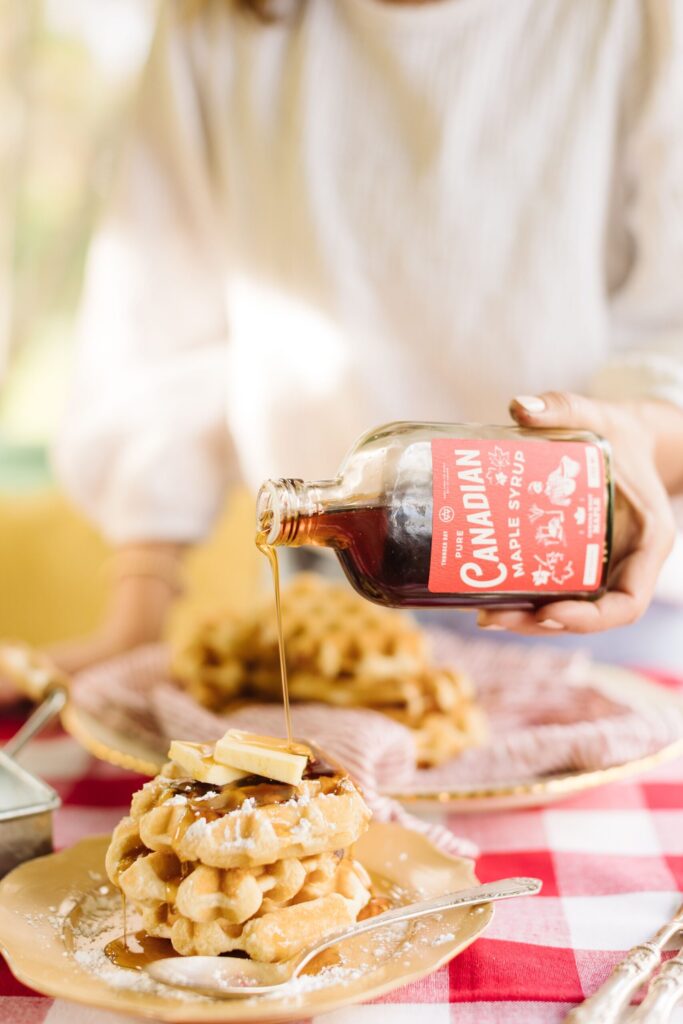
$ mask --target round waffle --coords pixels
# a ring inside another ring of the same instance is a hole
[[[326,850],[342,849],[352,844],[367,829],[370,813],[352,781],[343,772],[305,780],[297,787],[268,783],[252,778],[253,785],[228,786],[218,791],[213,787],[176,777],[176,766],[169,765],[132,798],[131,813],[144,846],[151,850],[174,852],[182,861],[199,861],[207,866],[227,869],[272,863],[283,858],[311,856]]]
[[[242,950],[255,959],[269,961],[286,959],[313,942],[352,923],[371,897],[369,877],[360,864],[338,852],[329,852],[306,858],[290,858],[273,864],[244,869],[223,870],[180,861],[173,853],[146,850],[120,871],[120,860],[111,873],[130,905],[140,912],[144,928],[150,934],[169,939],[180,955],[217,955],[221,953]],[[128,818],[111,845],[113,849],[121,842],[126,846],[135,830],[133,822]],[[107,857],[108,868],[115,858]]]
[[[374,658],[389,659],[394,668],[414,667],[426,659],[426,644],[422,632],[402,613],[380,608],[365,601],[347,588],[322,579],[314,574],[302,573],[294,578],[282,594],[283,632],[290,673],[304,672],[329,680],[366,673]],[[175,660],[175,674],[203,705],[220,710],[230,701],[245,695],[277,696],[281,685],[276,620],[271,600],[238,617],[224,617],[207,622]]]
[[[344,586],[337,585],[312,574],[301,574],[282,592],[283,630],[287,658],[290,700],[317,701],[343,707],[366,707],[387,713],[414,731],[419,765],[437,764],[486,739],[485,715],[476,707],[472,685],[463,673],[431,664],[424,634],[407,615],[372,605]],[[271,602],[239,618],[226,618],[207,623],[175,661],[174,674],[198,702],[216,711],[224,711],[237,700],[280,700],[281,689],[275,616]]]
[[[115,827],[106,857],[107,874],[141,916],[147,933],[168,939],[181,955],[211,955],[240,950],[255,959],[272,962],[288,958],[311,943],[351,924],[371,899],[370,880],[362,866],[344,852],[366,830],[370,814],[351,780],[341,771],[330,769],[293,787],[250,777],[220,788],[178,776],[178,768],[170,762],[160,775],[134,795],[130,814]]]

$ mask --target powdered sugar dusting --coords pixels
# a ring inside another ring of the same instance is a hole
[[[188,801],[187,796],[181,793],[175,793],[172,797],[165,801],[165,806],[183,806],[187,805]],[[215,794],[211,794],[212,797]]]
[[[120,894],[115,887],[103,884],[101,874],[92,877],[92,887],[86,892],[75,892],[62,900],[59,906],[50,906],[45,912],[32,915],[38,934],[46,925],[61,937],[65,961],[95,977],[110,989],[123,993],[153,995],[168,1001],[195,1004],[212,1004],[212,998],[186,989],[174,989],[157,982],[144,972],[127,969],[112,963],[105,954],[107,944],[122,937],[123,918]],[[246,997],[245,1003],[263,1000],[271,1004],[275,1000],[301,1004],[303,1010],[308,994],[328,988],[344,988],[356,995],[360,987],[364,990],[373,984],[373,979],[387,964],[400,962],[407,973],[415,967],[414,954],[453,941],[455,935],[444,927],[443,934],[435,938],[433,929],[426,928],[424,921],[397,923],[349,941],[335,951],[332,962],[322,963],[314,973],[305,974],[262,996]],[[396,905],[414,897],[385,880],[380,889]],[[127,923],[131,937],[142,925],[133,908],[129,906]],[[218,969],[222,958],[216,957]]]
[[[120,895],[117,889],[101,886],[87,894],[77,894],[62,903],[58,911],[47,918],[49,925],[63,936],[65,948],[63,955],[111,988],[168,997],[170,989],[156,982],[145,972],[121,968],[110,961],[104,951],[108,943],[121,937],[123,930],[123,915]],[[172,997],[185,1001],[210,1002],[208,998],[189,991],[175,990]],[[128,929],[132,932],[140,928],[140,922],[134,910],[128,912]]]

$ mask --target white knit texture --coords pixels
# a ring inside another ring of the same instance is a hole
[[[255,488],[266,476],[330,477],[358,433],[393,418],[504,422],[510,396],[558,387],[618,397],[649,393],[683,404],[683,112],[681,7],[677,0],[441,0],[421,5],[395,5],[377,0],[306,0],[299,17],[268,27],[241,16],[227,0],[190,5],[168,1],[164,9],[119,185],[90,257],[84,303],[80,357],[57,462],[68,489],[113,540],[198,538],[207,530],[231,481],[240,474]]]

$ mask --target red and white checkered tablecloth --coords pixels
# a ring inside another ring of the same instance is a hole
[[[543,809],[491,814],[433,816],[476,842],[482,850],[476,872],[482,881],[513,875],[533,875],[544,880],[542,896],[499,905],[487,933],[458,958],[420,982],[404,987],[376,1003],[344,1009],[315,1019],[314,1024],[480,1024],[553,1024],[561,1020],[571,1005],[593,991],[627,949],[652,933],[676,911],[683,888],[683,762],[679,759],[636,781],[614,784]],[[34,741],[21,761],[56,787],[64,801],[55,821],[55,843],[60,849],[89,834],[107,832],[127,810],[131,794],[142,780],[94,761],[67,736],[55,735]],[[43,997],[21,986],[0,960],[0,1022],[20,1024],[116,1024],[126,1018]],[[0,742],[8,737],[18,723],[9,719],[0,721]],[[683,1008],[672,1019],[683,1022]]]

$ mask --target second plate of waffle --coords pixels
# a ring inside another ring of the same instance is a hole
[[[567,654],[544,644],[533,648],[458,635],[442,629],[423,629],[411,616],[368,604],[346,587],[302,573],[283,590],[283,631],[297,728],[333,751],[338,747],[355,773],[371,762],[365,785],[406,802],[418,801],[470,811],[539,805],[643,771],[681,753],[683,742],[683,702],[675,693],[636,673],[597,664],[577,652]],[[143,648],[80,675],[61,718],[68,729],[92,754],[151,776],[162,766],[169,738],[181,731],[195,739],[213,738],[228,726],[275,731],[281,728],[281,686],[275,618],[270,600],[235,615],[220,615],[198,627],[188,643],[172,659],[164,645]],[[41,668],[39,656],[26,651],[27,668]]]

